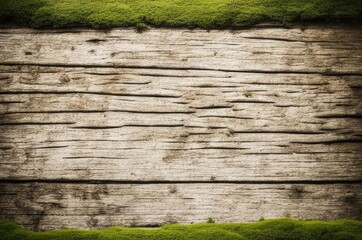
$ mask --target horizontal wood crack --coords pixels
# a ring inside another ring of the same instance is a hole
[[[138,94],[122,93],[102,92],[82,91],[0,91],[0,94],[45,94],[49,95],[50,94],[80,94],[95,95],[116,96],[126,96],[139,97],[160,98],[178,98],[182,96],[169,95],[165,94]]]
[[[66,67],[71,68],[111,68],[115,69],[119,68],[128,69],[148,69],[171,70],[186,70],[213,71],[243,73],[252,73],[275,74],[291,74],[304,75],[302,74],[311,75],[315,75],[338,76],[362,76],[362,72],[360,71],[343,72],[331,71],[320,71],[322,72],[314,71],[306,71],[270,70],[248,69],[244,70],[224,69],[208,68],[186,67],[171,67],[149,66],[122,65],[116,64],[110,64],[112,65],[106,64],[55,64],[33,63],[9,62],[0,62],[0,66],[21,66],[44,67],[57,67],[62,68]]]
[[[70,183],[75,184],[274,184],[309,184],[313,185],[328,184],[362,184],[362,179],[348,180],[349,179],[343,180],[260,180],[244,181],[246,180],[238,181],[216,180],[205,181],[205,180],[200,181],[194,180],[156,180],[150,181],[138,180],[134,181],[128,180],[117,180],[95,179],[0,179],[0,183],[12,183],[16,184],[31,183],[62,183],[66,184]]]

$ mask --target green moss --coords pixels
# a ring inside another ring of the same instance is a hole
[[[248,98],[252,97],[252,92],[248,91],[246,91],[245,93],[244,91],[244,96]]]
[[[100,230],[73,230],[67,229],[44,232],[35,232],[27,231],[8,221],[4,220],[0,221],[0,235],[2,240],[13,240],[17,239],[32,240],[85,240],[89,239],[96,240],[106,240],[110,239],[121,240],[202,240],[213,240],[217,239],[228,240],[362,240],[362,222],[350,220],[326,221],[300,221],[288,219],[280,219],[278,220],[265,220],[261,222],[253,223],[213,224],[203,223],[205,224],[183,225],[173,224],[154,229],[136,228],[112,227]]]
[[[146,24],[142,23],[137,23],[135,27],[136,27],[137,32],[141,33],[142,32],[146,31],[148,28],[148,26]]]
[[[207,221],[207,223],[215,223],[215,219],[214,221],[210,216]]]
[[[294,22],[313,21],[331,22],[350,21],[362,21],[362,0],[356,0],[230,0],[0,0],[0,23],[10,23],[38,28],[51,27],[70,27],[77,26],[103,28],[116,27],[135,27],[141,24],[159,27],[181,27],[210,29],[215,28],[244,28],[265,21],[274,21],[286,24]]]

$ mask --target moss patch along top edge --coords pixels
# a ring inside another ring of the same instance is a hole
[[[275,240],[279,239],[298,240],[324,240],[358,240],[362,239],[362,222],[353,220],[321,221],[304,221],[288,219],[279,219],[277,220],[266,220],[255,223],[233,223],[225,224],[205,223],[189,225],[183,225],[173,224],[154,229],[136,228],[112,227],[99,230],[78,230],[66,229],[43,232],[34,232],[25,230],[10,221],[4,220],[0,220],[0,231],[1,239],[5,240],[20,239],[29,239],[38,240],[45,239],[49,240],[58,239],[85,239],[96,239],[141,240],[145,239],[150,240],[161,240],[165,239],[170,240],[206,240],[211,239],[234,240],[246,240],[250,239],[257,240]]]
[[[148,26],[158,27],[181,28],[226,29],[240,29],[268,21],[275,22],[286,25],[293,23],[316,22],[340,23],[345,22],[362,22],[362,1],[358,0],[305,0],[301,1],[293,0],[91,0],[0,0],[0,24],[14,24],[20,26],[39,28],[91,27],[96,28],[135,27],[141,32]]]

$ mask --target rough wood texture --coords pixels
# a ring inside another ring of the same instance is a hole
[[[362,145],[362,42],[360,29],[311,27],[306,29],[256,29],[231,32],[227,31],[153,30],[140,34],[130,30],[97,31],[83,30],[39,31],[24,29],[0,30],[0,211],[0,216],[14,219],[30,229],[54,229],[62,226],[92,228],[118,224],[127,225],[157,225],[172,221],[186,223],[203,221],[210,216],[219,221],[253,221],[263,217],[270,218],[285,217],[332,219],[346,217],[361,219]],[[72,215],[77,207],[82,207],[76,217]],[[172,193],[174,188],[186,195]]]
[[[0,174],[2,178],[47,178],[138,180],[312,180],[347,179],[355,180],[361,178],[361,115],[361,92],[358,86],[359,76],[331,76],[292,74],[230,73],[178,70],[73,68],[14,66],[0,68],[6,78],[1,85],[0,107],[1,115],[2,153],[0,157],[2,170]]]
[[[140,226],[154,226],[169,223],[181,223],[204,222],[210,217],[219,222],[229,222],[258,221],[261,217],[268,218],[285,217],[323,219],[350,218],[357,218],[361,216],[362,193],[360,185],[348,184],[316,185],[266,184],[156,184],[143,184],[139,185],[123,184],[31,184],[0,184],[0,210],[6,213],[5,216],[23,224],[27,228],[38,230],[52,229],[61,227],[92,228],[100,228],[113,225]]]
[[[126,66],[141,67],[226,70],[237,71],[257,71],[268,72],[273,71],[288,72],[353,73],[361,74],[362,43],[360,39],[361,29],[344,27],[324,28],[317,27],[304,29],[285,29],[281,28],[234,31],[176,30],[156,29],[139,34],[133,30],[93,31],[89,30],[71,31],[64,30],[56,31],[51,35],[49,31],[17,30],[2,30],[0,38],[0,49],[2,53],[1,63],[26,63],[72,65]]]

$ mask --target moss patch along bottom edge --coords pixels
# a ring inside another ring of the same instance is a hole
[[[59,239],[66,240],[86,240],[90,239],[103,240],[113,239],[118,240],[165,240],[249,240],[362,240],[362,221],[351,220],[321,221],[312,220],[307,221],[288,219],[276,219],[274,220],[266,220],[254,223],[215,223],[211,222],[186,225],[172,224],[163,226],[159,228],[139,228],[111,227],[98,230],[87,230],[65,229],[42,232],[35,232],[26,230],[12,222],[7,220],[0,220],[0,235],[2,240],[18,240],[25,239],[40,240],[44,239],[51,240]]]

